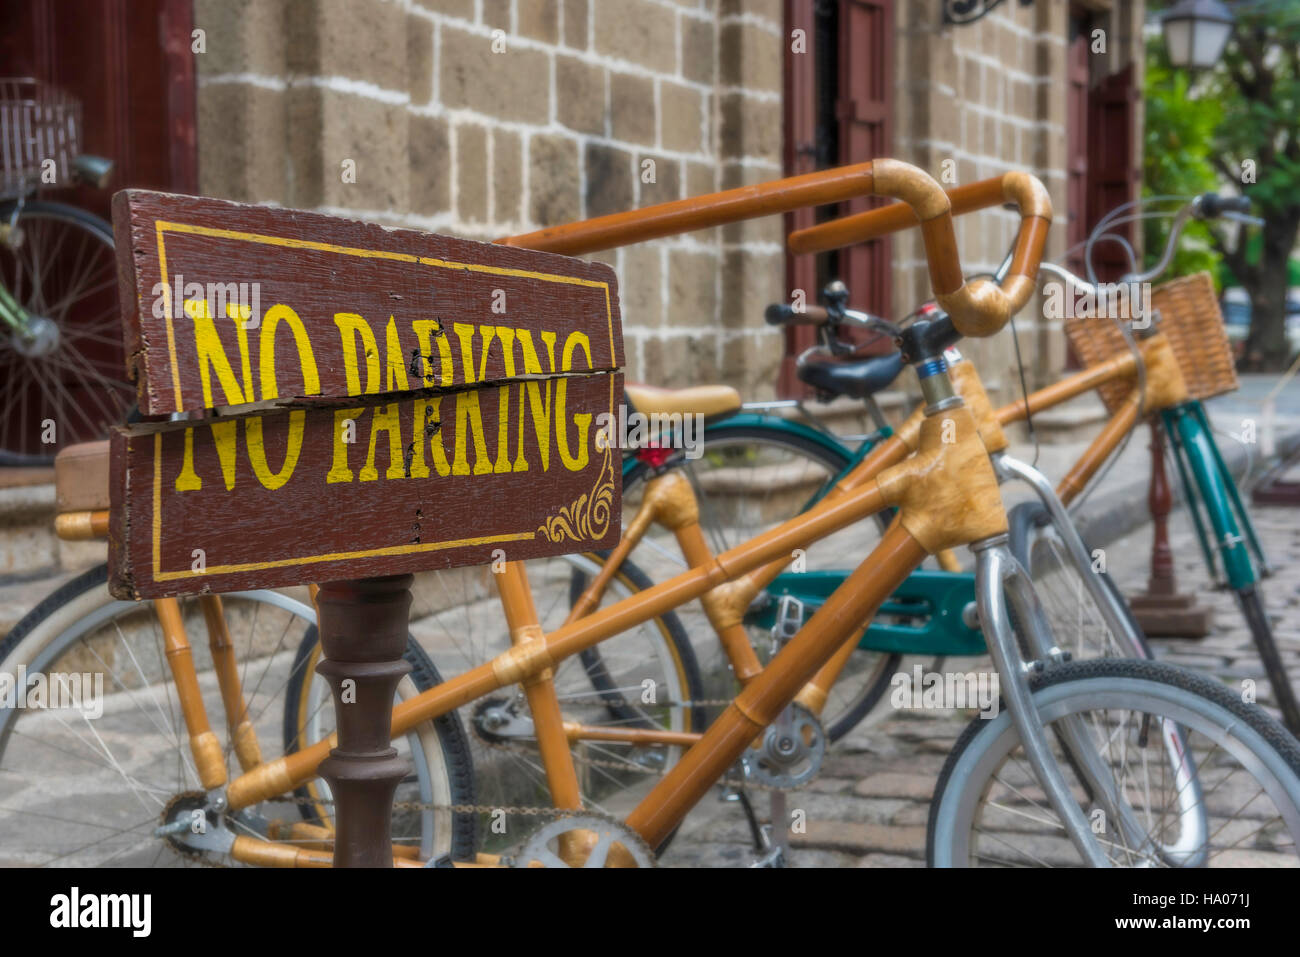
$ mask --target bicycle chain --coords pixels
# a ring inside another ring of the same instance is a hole
[[[455,814],[490,814],[503,812],[510,816],[561,817],[599,812],[589,808],[568,809],[540,806],[523,806],[475,804],[441,804],[432,802],[394,801],[393,808],[400,811],[443,811]],[[574,763],[616,770],[626,770],[646,774],[658,773],[633,762],[585,757],[573,754]],[[726,775],[718,780],[718,784],[764,791],[777,791],[782,789]],[[280,800],[284,802],[305,805],[331,806],[335,803],[331,799],[294,797]],[[485,747],[513,754],[528,752],[527,745],[512,745],[483,741]]]

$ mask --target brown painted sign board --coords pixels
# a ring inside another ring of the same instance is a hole
[[[114,199],[125,332],[143,406],[154,413],[216,408],[216,413],[122,427],[112,437],[110,588],[118,597],[145,598],[352,579],[472,564],[520,560],[614,546],[620,533],[621,464],[601,429],[622,398],[622,347],[615,276],[602,264],[305,213],[129,190]]]

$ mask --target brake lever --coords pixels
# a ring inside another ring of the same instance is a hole
[[[846,324],[851,324],[868,330],[885,334],[892,338],[897,338],[901,333],[901,328],[893,323],[876,315],[850,309],[844,309],[840,321]]]

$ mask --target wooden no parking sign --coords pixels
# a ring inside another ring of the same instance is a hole
[[[597,424],[621,402],[622,339],[615,274],[609,267],[560,256],[289,210],[141,191],[124,191],[113,202],[128,360],[148,422],[119,429],[112,439],[111,590],[120,597],[153,597],[351,579],[611,547],[619,538],[620,464]]]

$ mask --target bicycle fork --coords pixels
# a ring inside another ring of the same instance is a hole
[[[1258,591],[1258,581],[1271,572],[1249,517],[1237,492],[1236,485],[1212,437],[1209,422],[1200,403],[1189,403],[1164,412],[1164,425],[1171,442],[1187,502],[1211,576],[1234,592],[1275,695],[1285,726],[1294,734],[1300,734],[1300,704],[1282,659]],[[1207,523],[1213,539],[1207,534]]]
[[[1046,724],[1037,710],[1027,676],[1049,661],[1063,661],[1064,655],[1054,643],[1049,625],[1029,576],[1008,548],[1006,536],[996,536],[971,546],[977,557],[976,576],[977,600],[986,643],[1001,678],[1001,689],[1013,725],[1017,730],[1026,758],[1072,842],[1091,866],[1111,866],[1099,840],[1069,789],[1061,767],[1051,754]],[[1180,729],[1162,724],[1156,731],[1174,768],[1179,799],[1179,813],[1188,829],[1176,847],[1157,846],[1117,787],[1112,774],[1080,718],[1071,715],[1051,728],[1088,796],[1103,813],[1104,834],[1112,821],[1130,853],[1159,857],[1178,866],[1199,866],[1204,861],[1207,830],[1200,783]],[[1017,641],[1017,627],[1024,642]]]
[[[1000,481],[1011,478],[1021,479],[1036,492],[1065,548],[1069,559],[1111,634],[1116,638],[1121,656],[1144,660],[1150,658],[1133,623],[1119,604],[1124,600],[1110,589],[1094,569],[1091,555],[1050,482],[1038,469],[1000,452],[990,457]],[[1169,851],[1181,866],[1198,866],[1205,853],[1203,843],[1207,823],[1200,802],[1201,790],[1182,729],[1166,722],[1158,731],[1179,781],[1180,811],[1190,826],[1191,841]],[[1101,804],[1111,820],[1117,822],[1131,841],[1146,848],[1150,842],[1126,801],[1116,791],[1112,776],[1102,767],[1095,753],[1086,747],[1087,737],[1075,719],[1063,721],[1062,745],[1070,747],[1077,766],[1083,768],[1090,795]],[[1027,655],[1053,659],[1062,657],[1049,635],[1036,628],[1030,638],[1035,647],[1023,649]]]
[[[1051,644],[1047,624],[1027,574],[1011,552],[1005,533],[971,544],[976,557],[976,583],[978,615],[988,649],[1000,677],[1001,692],[1029,764],[1075,847],[1091,867],[1107,867],[1110,862],[1093,836],[1087,820],[1071,792],[1061,768],[1051,753],[1045,725],[1037,710],[1027,678],[1028,673],[1012,622],[1012,608],[1018,625],[1036,645]]]

